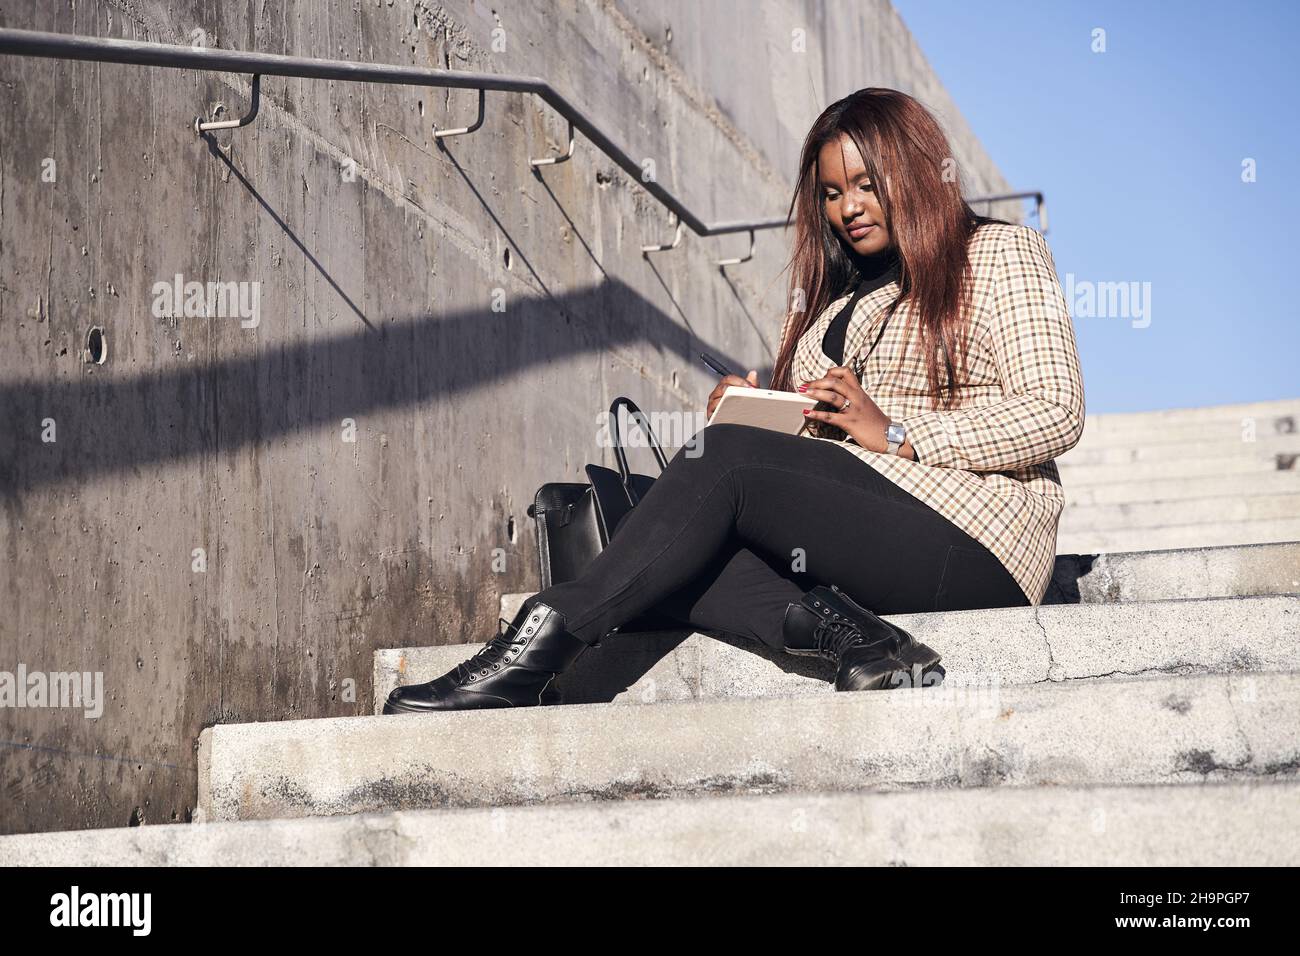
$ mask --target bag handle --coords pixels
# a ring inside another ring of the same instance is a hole
[[[621,480],[626,485],[630,475],[626,454],[622,439],[617,411],[621,405],[627,408],[630,422],[634,422],[648,439],[661,471],[667,468],[667,459],[659,443],[644,414],[632,400],[624,396],[620,396],[613,401],[610,407],[611,428],[614,440],[614,449]]]

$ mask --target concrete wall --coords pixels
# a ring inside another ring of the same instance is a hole
[[[188,820],[195,799],[196,735],[210,724],[365,713],[372,651],[379,647],[481,640],[494,630],[499,594],[536,588],[535,545],[525,511],[539,483],[578,478],[585,463],[610,459],[597,442],[596,413],[621,393],[652,410],[699,410],[714,378],[694,358],[701,347],[743,368],[770,369],[783,310],[786,237],[761,233],[755,260],[721,272],[712,259],[744,251],[744,236],[698,240],[646,261],[639,246],[672,236],[664,209],[581,139],[574,160],[533,175],[525,160],[561,146],[565,126],[531,97],[490,93],[483,129],[437,148],[431,125],[462,125],[473,116],[475,94],[267,78],[256,125],[202,142],[190,125],[218,102],[239,113],[248,99],[248,77],[0,57],[0,670],[103,672],[104,710],[96,720],[73,708],[0,708],[0,832]],[[4,5],[2,26],[184,44],[201,29],[209,46],[546,76],[633,154],[655,160],[658,178],[707,219],[784,214],[796,150],[807,126],[829,99],[866,84],[917,91],[947,117],[972,193],[1006,186],[952,106],[887,3],[502,2],[374,0],[210,4],[199,0],[105,0]],[[183,280],[258,283],[259,319],[156,316],[155,283]],[[88,329],[106,333],[106,362],[85,361]],[[791,53],[791,30],[808,28],[807,52]]]

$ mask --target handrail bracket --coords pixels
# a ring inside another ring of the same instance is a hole
[[[570,159],[574,155],[575,139],[574,123],[570,120],[568,123],[568,144],[567,151],[562,154],[541,159],[529,159],[530,166],[535,169],[542,166],[562,163]]]
[[[747,252],[744,256],[731,258],[720,259],[716,260],[716,264],[721,267],[743,263],[748,261],[753,258],[755,247],[755,229],[748,230],[749,240],[749,247]]]
[[[468,126],[460,128],[449,128],[439,130],[434,123],[434,138],[438,139],[467,134],[476,131],[483,124],[485,113],[485,92],[484,88],[478,88],[478,96],[477,115],[475,121]]]
[[[249,111],[242,117],[233,120],[215,121],[215,115],[224,110],[224,106],[218,104],[213,110],[213,120],[205,122],[201,116],[196,118],[194,122],[194,128],[196,135],[202,135],[207,132],[218,130],[240,128],[249,124],[257,117],[260,106],[260,88],[261,74],[254,74],[252,78],[251,101]]]
[[[642,245],[642,253],[647,256],[653,252],[658,252],[667,251],[675,248],[680,244],[683,234],[684,223],[679,220],[677,224],[673,240],[669,243],[653,245]]]

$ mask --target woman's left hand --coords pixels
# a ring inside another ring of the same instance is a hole
[[[826,373],[824,377],[804,383],[797,390],[803,394],[829,404],[843,411],[827,411],[811,410],[806,413],[807,418],[828,423],[841,429],[863,448],[879,452],[887,452],[886,430],[891,420],[862,389],[857,377],[849,367],[833,366]]]

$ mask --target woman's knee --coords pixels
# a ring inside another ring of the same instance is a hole
[[[791,435],[753,426],[730,423],[721,423],[703,428],[677,452],[670,464],[670,469],[690,476],[691,481],[712,485],[731,473],[743,473],[748,470],[745,466],[771,464],[781,459],[786,450],[780,443],[802,441]]]
[[[693,436],[689,457],[702,459],[711,458],[715,461],[749,461],[754,459],[763,445],[770,442],[775,437],[789,437],[765,428],[733,423],[721,423],[705,427]]]

